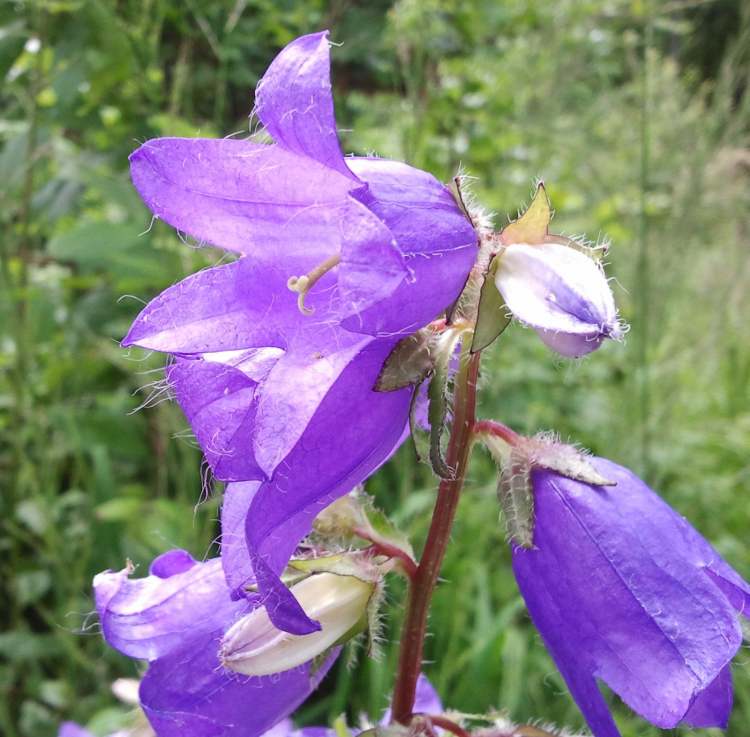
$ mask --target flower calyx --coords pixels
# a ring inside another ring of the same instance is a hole
[[[427,419],[430,430],[430,443],[429,458],[433,470],[440,478],[453,478],[453,471],[444,460],[442,449],[442,439],[448,412],[448,391],[451,363],[457,344],[472,329],[464,319],[448,324],[443,320],[438,320],[399,342],[388,357],[375,386],[376,391],[393,391],[410,386],[414,388],[409,419],[413,437],[417,426],[416,416],[420,398],[419,391],[423,382],[428,381],[427,400],[428,408]]]
[[[559,442],[552,434],[540,434],[532,438],[521,437],[499,423],[484,421],[477,424],[476,439],[483,443],[498,465],[499,469],[497,487],[497,494],[506,528],[507,538],[521,548],[533,548],[534,526],[534,492],[531,474],[535,468],[545,469],[566,477],[595,486],[616,485],[600,474],[581,449]]]
[[[325,541],[334,541],[343,546],[360,546],[363,540],[370,545],[360,550],[371,554],[386,571],[393,570],[411,579],[415,575],[417,565],[414,559],[413,549],[408,539],[381,510],[376,507],[372,498],[359,488],[337,500],[327,507],[315,520],[313,526],[313,538]]]

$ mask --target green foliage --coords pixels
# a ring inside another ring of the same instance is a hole
[[[0,645],[0,732],[9,737],[51,737],[62,718],[76,718],[104,734],[121,714],[107,686],[116,677],[137,675],[137,666],[104,647],[91,617],[90,577],[129,558],[142,566],[168,546],[181,545],[199,557],[212,551],[219,495],[202,503],[201,457],[185,432],[186,423],[159,388],[161,358],[122,350],[116,345],[143,301],[186,274],[221,258],[218,253],[186,247],[164,224],[152,222],[127,179],[127,155],[139,142],[154,135],[220,135],[247,130],[252,88],[273,54],[295,35],[329,26],[336,43],[334,82],[345,150],[404,158],[447,179],[463,164],[476,179],[475,193],[503,225],[529,200],[535,176],[544,177],[556,215],[553,231],[611,239],[618,300],[633,328],[627,345],[610,345],[581,362],[557,362],[530,331],[513,324],[490,349],[483,370],[483,416],[498,416],[522,433],[554,428],[563,436],[637,469],[700,529],[745,576],[750,576],[749,517],[750,379],[748,236],[750,17],[740,1],[655,3],[620,0],[465,0],[346,2],[124,0],[18,0],[0,5],[0,226],[3,232],[0,277],[0,598],[4,602]],[[468,712],[503,707],[517,720],[540,717],[577,727],[582,721],[524,611],[511,574],[504,530],[498,519],[493,463],[477,452],[431,617],[426,670],[450,705]],[[384,708],[394,669],[404,590],[394,581],[383,660],[339,669],[300,716],[310,721]],[[434,496],[434,480],[405,447],[369,489],[412,535],[418,550]],[[735,666],[737,697],[729,735],[742,737],[750,720],[750,672],[742,652]],[[624,734],[656,735],[624,708],[614,706]]]

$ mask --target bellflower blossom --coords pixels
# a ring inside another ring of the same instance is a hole
[[[314,669],[310,662],[271,676],[242,676],[223,669],[219,659],[220,642],[227,628],[258,607],[258,603],[244,599],[232,600],[218,558],[199,564],[184,551],[173,550],[155,559],[146,578],[130,579],[131,567],[119,572],[106,571],[94,578],[94,592],[103,634],[108,644],[130,657],[149,660],[149,668],[141,683],[139,695],[141,706],[159,737],[253,737],[261,734],[286,717],[314,690],[336,657],[337,649]]]
[[[408,334],[427,324],[458,297],[477,255],[477,234],[447,188],[431,175],[400,162],[368,157],[343,157],[338,140],[330,79],[330,56],[327,31],[297,38],[280,52],[256,87],[255,112],[276,143],[261,144],[246,140],[161,138],[148,141],[130,156],[132,180],[141,197],[157,217],[200,240],[252,259],[275,264],[303,300],[310,289],[320,291],[319,276],[334,268],[337,276],[328,286],[331,296],[326,312],[350,330],[367,334]],[[285,289],[276,296],[281,301],[295,298]],[[256,284],[246,280],[244,287],[252,291]]]
[[[511,315],[533,328],[548,347],[565,357],[578,357],[594,351],[606,338],[621,339],[627,327],[619,320],[613,296],[599,258],[599,248],[592,248],[565,236],[548,232],[553,212],[544,185],[540,181],[530,205],[520,216],[487,241],[491,253],[481,294],[474,350],[488,346],[507,326]]]
[[[173,354],[175,358],[166,375],[217,478],[227,481],[258,481],[245,507],[247,550],[253,562],[233,577],[236,592],[252,576],[277,627],[303,635],[317,628],[278,579],[300,539],[309,533],[312,521],[321,509],[359,484],[391,455],[405,435],[410,403],[410,389],[384,393],[372,390],[385,361],[399,337],[381,338],[352,333],[326,320],[317,308],[328,299],[325,290],[310,295],[309,303],[316,313],[309,317],[300,314],[294,301],[284,298],[285,275],[276,268],[246,259],[195,274],[157,296],[138,316],[124,342]],[[322,286],[332,283],[333,275],[325,275]]]
[[[329,76],[329,51],[325,33],[293,41],[278,57],[258,87],[257,112],[277,142],[270,147],[235,140],[213,141],[165,139],[149,142],[132,156],[133,181],[156,215],[200,238],[247,255],[239,261],[198,273],[162,293],[141,312],[123,343],[171,353],[178,358],[168,371],[169,381],[217,478],[228,481],[264,480],[247,511],[247,546],[255,578],[276,626],[300,635],[316,628],[277,578],[319,510],[363,480],[391,454],[404,435],[410,391],[377,393],[372,390],[381,367],[401,333],[420,327],[456,298],[476,255],[476,234],[446,188],[429,175],[399,163],[372,159],[343,159],[336,136]],[[341,257],[336,272],[321,270],[304,304],[314,315],[302,316],[287,287],[290,275],[304,273],[330,257],[333,250]],[[393,266],[399,248],[408,272]],[[377,340],[367,333],[384,333],[388,335]],[[334,317],[343,316],[343,330]]]
[[[568,478],[550,470],[535,468],[531,473],[535,516],[534,548],[513,548],[513,569],[532,618],[596,737],[620,737],[597,683],[600,678],[636,712],[661,728],[673,728],[682,721],[695,727],[726,726],[732,703],[731,660],[743,641],[737,613],[750,613],[750,587],[697,531],[631,472],[603,458],[588,459],[598,473],[616,485],[599,486]]]
[[[595,259],[563,243],[549,242],[540,244],[513,243],[505,247],[498,257],[495,283],[510,311],[520,320],[533,328],[547,346],[564,356],[579,357],[595,350],[605,338],[620,339],[624,331],[619,323],[613,295],[601,266]]]

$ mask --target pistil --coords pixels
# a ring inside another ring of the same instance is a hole
[[[287,283],[288,290],[298,293],[298,306],[301,312],[306,315],[312,315],[314,310],[305,306],[305,299],[308,293],[319,280],[327,273],[338,265],[341,259],[340,254],[336,253],[315,267],[305,275],[290,277]]]

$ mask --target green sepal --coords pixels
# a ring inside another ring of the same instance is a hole
[[[539,244],[544,242],[548,234],[548,229],[552,216],[552,209],[543,182],[539,182],[531,202],[528,207],[517,219],[506,226],[499,235],[504,246],[516,243]]]
[[[442,438],[447,415],[448,400],[447,389],[449,374],[448,370],[449,356],[442,358],[436,366],[428,387],[428,419],[430,427],[430,461],[433,471],[440,477],[444,479],[453,479],[454,471],[445,461],[442,450]]]
[[[363,575],[362,566],[355,556],[350,553],[342,553],[334,555],[321,557],[292,559],[289,563],[287,568],[308,575],[323,573],[330,573],[343,576],[351,576],[369,583],[370,579]]]
[[[332,725],[332,728],[335,734],[335,737],[351,737],[351,732],[348,727],[346,719],[346,715],[342,713],[335,719]]]
[[[407,538],[379,508],[375,506],[373,499],[359,488],[332,503],[314,521],[314,533],[327,542],[334,540],[350,548],[362,539],[377,543],[384,543],[402,550],[413,558],[413,549]],[[318,558],[300,560],[302,567],[315,566],[315,561],[326,560]]]
[[[495,278],[499,257],[495,256],[491,261],[487,270],[480,292],[479,302],[477,310],[477,318],[470,350],[472,354],[476,353],[488,347],[498,338],[511,322],[512,317],[499,290],[496,285]]]
[[[396,526],[382,510],[375,506],[371,497],[367,497],[366,518],[372,538],[380,542],[386,542],[397,547],[407,553],[410,557],[414,558],[414,551],[406,535],[400,530]]]
[[[597,471],[586,454],[573,446],[557,442],[542,435],[528,440],[529,447],[528,452],[534,465],[553,471],[563,476],[595,486],[615,486],[616,482],[609,480]]]
[[[531,479],[531,465],[527,456],[513,447],[510,452],[508,463],[504,465],[499,474],[497,492],[502,511],[508,538],[520,547],[533,548],[534,514],[534,500]]]
[[[433,370],[435,362],[435,350],[441,335],[427,326],[397,343],[387,358],[375,384],[375,391],[382,392],[396,391],[406,387],[421,384]]]

